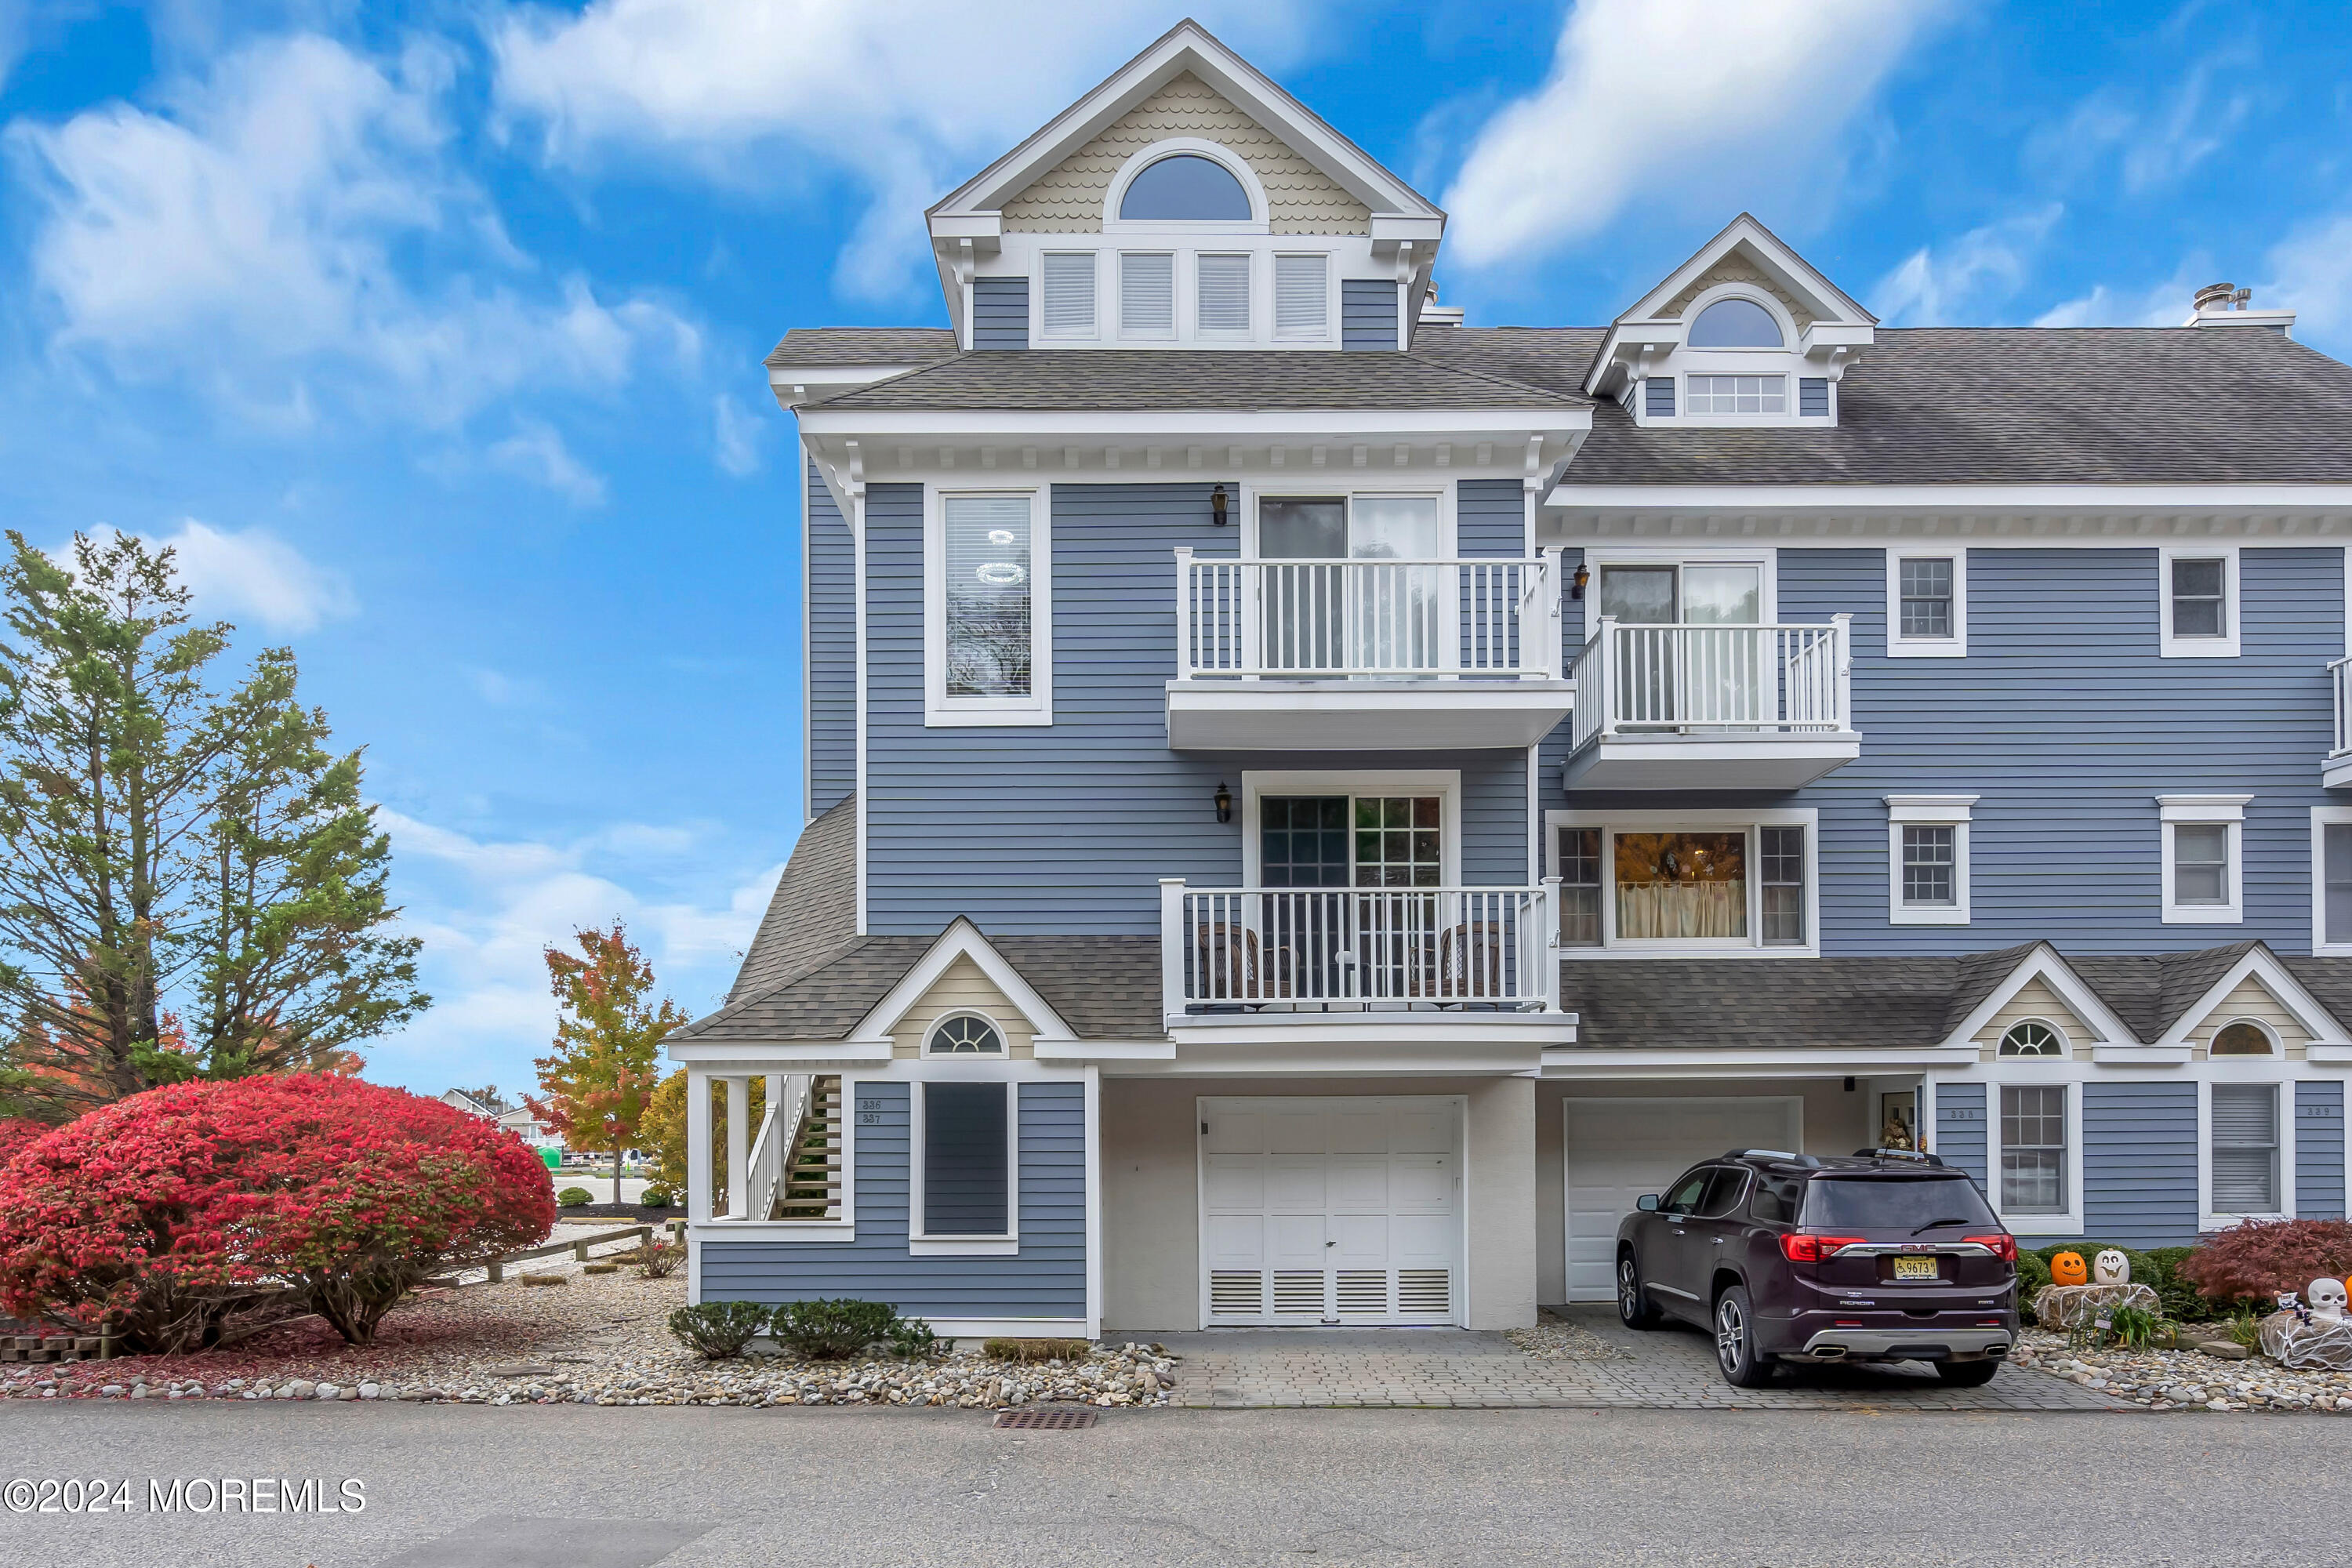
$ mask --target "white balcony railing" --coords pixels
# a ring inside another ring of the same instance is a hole
[[[1604,616],[1569,671],[1578,684],[1571,733],[1575,747],[1622,733],[1687,732],[1772,737],[1851,731],[1850,617],[1842,614],[1827,624],[1746,626],[1631,625]]]
[[[2329,756],[2330,761],[2352,756],[2352,657],[2333,661],[2327,667],[2333,698],[2334,729],[2333,745]]]
[[[1161,881],[1164,1010],[1172,1017],[1240,1012],[1403,1010],[1523,1012],[1557,1010],[1556,880],[1530,888],[1190,889],[1180,879]]]
[[[1348,677],[1361,679],[1556,679],[1559,673],[1559,558],[1556,551],[1536,559],[1326,560],[1196,559],[1189,548],[1178,548],[1178,678],[1286,679]]]

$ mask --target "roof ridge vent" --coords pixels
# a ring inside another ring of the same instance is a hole
[[[2253,310],[2251,307],[2252,289],[2218,281],[2198,289],[2193,297],[2191,317],[2183,324],[2191,327],[2260,327],[2288,336],[2297,312],[2291,310]]]

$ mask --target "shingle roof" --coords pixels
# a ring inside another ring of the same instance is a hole
[[[729,1001],[758,994],[808,972],[824,958],[846,946],[856,937],[856,796],[852,794],[808,824],[796,843],[730,993]]]
[[[952,329],[911,327],[835,327],[793,329],[788,331],[763,361],[768,365],[864,365],[923,363],[958,353],[957,336]]]
[[[1588,400],[1572,389],[1536,387],[1472,366],[1410,353],[1274,351],[1032,350],[972,352],[819,402],[812,407],[844,410],[1112,411],[1315,409],[1564,409],[1586,406]]]
[[[1839,425],[1828,429],[1639,426],[1612,401],[1596,405],[1592,431],[1566,475],[1572,484],[1825,484],[2352,482],[2352,368],[2263,328],[1881,329],[1847,371],[1839,387]],[[1411,354],[1559,389],[1578,389],[1602,333],[1599,329],[1484,329],[1425,326]]]

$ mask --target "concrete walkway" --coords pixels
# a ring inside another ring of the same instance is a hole
[[[1151,1337],[1181,1357],[1173,1403],[1194,1407],[1381,1406],[1988,1411],[2131,1410],[2135,1407],[2046,1373],[2006,1367],[1981,1389],[1947,1388],[1924,1364],[1905,1363],[1885,1370],[1832,1367],[1790,1369],[1768,1389],[1740,1390],[1722,1381],[1708,1342],[1697,1330],[1671,1327],[1645,1333],[1624,1330],[1609,1307],[1570,1309],[1567,1318],[1621,1358],[1576,1360],[1530,1355],[1501,1332],[1442,1330],[1239,1329],[1164,1332]]]

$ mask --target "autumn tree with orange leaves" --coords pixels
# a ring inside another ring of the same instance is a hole
[[[689,1018],[670,998],[649,1002],[656,982],[651,966],[627,940],[624,924],[616,919],[610,930],[584,929],[575,931],[576,955],[559,946],[548,946],[544,955],[559,1012],[552,1053],[536,1060],[543,1098],[525,1097],[531,1110],[562,1136],[568,1148],[610,1150],[614,1156],[614,1203],[621,1202],[621,1157],[637,1145],[640,1123],[659,1079],[656,1062],[661,1039]]]

